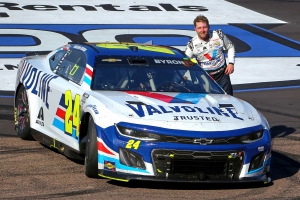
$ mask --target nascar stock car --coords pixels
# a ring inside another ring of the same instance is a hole
[[[16,79],[14,115],[17,134],[23,139],[34,139],[45,145],[50,147],[71,158],[84,160],[85,174],[89,177],[102,177],[120,181],[141,180],[185,182],[270,182],[269,174],[272,144],[268,122],[263,115],[247,102],[226,94],[214,80],[194,61],[185,57],[180,51],[166,47],[133,43],[117,43],[104,42],[100,43],[69,43],[45,55],[28,55],[20,60]]]

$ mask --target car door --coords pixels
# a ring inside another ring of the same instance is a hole
[[[86,58],[85,53],[79,50],[68,48],[70,49],[59,52],[55,55],[58,59],[58,61],[54,58],[50,58],[50,66],[53,71],[58,77],[56,80],[49,83],[50,90],[49,95],[49,101],[53,105],[48,109],[51,121],[48,122],[50,128],[54,135],[54,139],[59,141],[69,146],[70,147],[79,150],[78,142],[79,138],[80,114],[80,103],[81,97],[84,92],[80,87],[82,83],[85,70],[86,62]]]

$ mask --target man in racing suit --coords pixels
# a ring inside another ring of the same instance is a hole
[[[194,20],[194,25],[197,35],[190,40],[187,44],[186,48],[185,53],[189,58],[196,58],[200,66],[225,90],[225,92],[230,95],[233,95],[233,91],[230,79],[229,74],[233,73],[234,69],[235,55],[235,49],[233,44],[220,29],[218,30],[213,30],[210,36],[209,29],[210,28],[208,19],[202,15],[198,15]],[[226,60],[224,53],[224,49],[228,51],[228,66]]]

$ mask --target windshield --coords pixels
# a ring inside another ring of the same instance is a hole
[[[134,62],[127,58],[127,62],[103,62],[96,65],[93,76],[92,85],[93,90],[123,91],[138,91],[161,92],[173,92],[196,93],[205,93],[222,94],[224,93],[216,83],[197,65],[189,66],[185,66],[182,61],[170,62],[167,64],[163,62],[157,62],[164,60],[159,60],[151,64],[148,60],[140,59],[136,62]]]

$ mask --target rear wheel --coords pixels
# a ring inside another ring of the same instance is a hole
[[[19,88],[16,98],[15,103],[15,109],[14,107],[15,116],[14,114],[15,120],[15,128],[19,137],[25,140],[28,140],[33,139],[30,132],[30,118],[29,103],[26,91],[23,85]]]
[[[92,116],[89,116],[88,129],[86,146],[85,161],[85,173],[87,177],[93,178],[98,177],[98,159],[97,140],[97,135],[94,121],[93,120]]]

